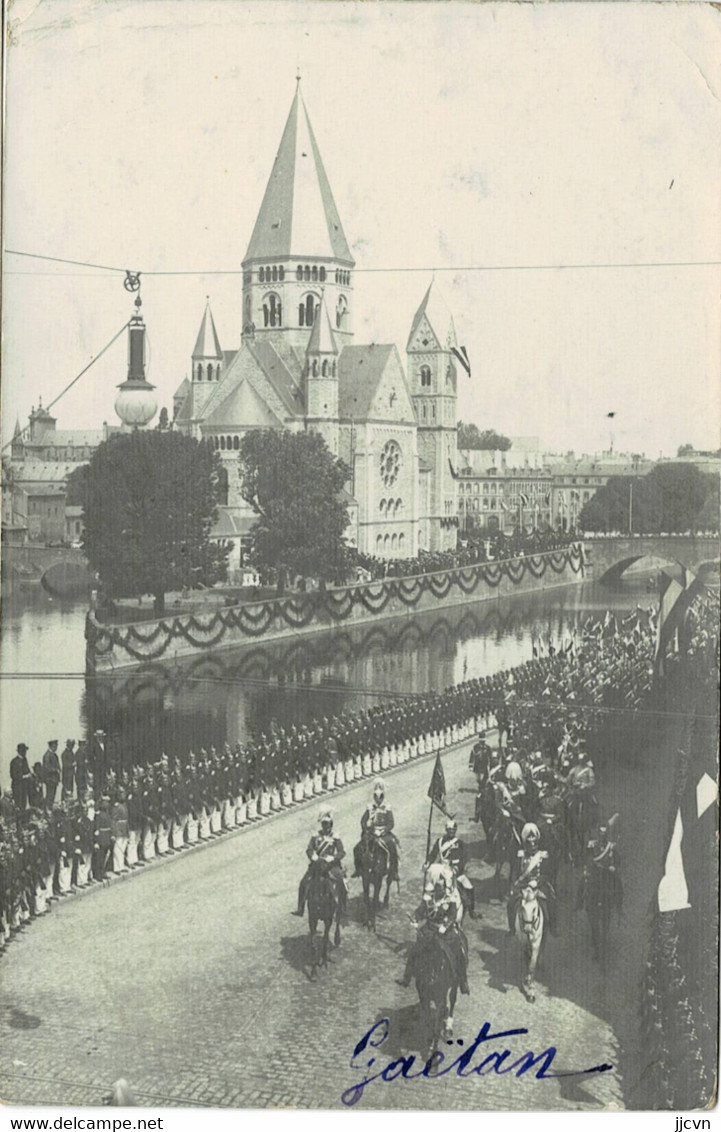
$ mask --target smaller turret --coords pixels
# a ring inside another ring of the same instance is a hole
[[[307,427],[323,435],[331,451],[337,455],[339,432],[338,401],[338,362],[339,350],[329,316],[324,293],[322,293],[320,302],[316,309],[312,330],[306,353],[305,371]]]

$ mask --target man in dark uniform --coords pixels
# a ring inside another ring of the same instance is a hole
[[[450,866],[455,880],[461,893],[461,897],[471,919],[475,919],[475,895],[472,882],[466,875],[466,851],[464,842],[457,836],[457,824],[454,818],[449,817],[446,822],[446,832],[437,838],[431,849],[426,866],[426,871],[432,863],[438,863]]]
[[[62,794],[63,798],[68,798],[72,797],[74,784],[75,758],[75,741],[67,738],[65,747],[62,752],[61,757],[62,779]]]
[[[393,832],[394,822],[393,811],[385,804],[385,784],[383,779],[377,778],[374,783],[373,796],[361,819],[361,840],[354,848],[354,876],[362,876],[362,855],[364,840],[369,837],[377,837],[388,853],[389,861],[389,877],[391,881],[397,881],[399,876],[399,861],[398,842]]]
[[[74,769],[78,800],[83,801],[88,787],[88,758],[87,745],[85,740],[79,740],[75,754],[75,762]]]
[[[31,771],[27,757],[28,748],[26,744],[20,742],[17,746],[17,753],[10,764],[11,788],[16,807],[19,811],[23,811],[27,804],[27,797],[28,785],[31,778]]]
[[[342,841],[333,831],[333,815],[329,808],[325,807],[320,811],[319,820],[320,831],[311,837],[306,850],[309,865],[299,885],[297,910],[291,914],[303,917],[308,888],[314,867],[319,861],[323,864],[334,884],[337,900],[340,905],[341,915],[345,912],[347,890],[341,862],[345,856],[345,852]]]
[[[398,981],[400,985],[408,987],[415,972],[417,960],[424,949],[437,944],[446,952],[456,972],[461,994],[469,994],[467,975],[468,953],[468,942],[457,921],[457,907],[450,894],[443,878],[443,866],[436,864],[429,869],[431,886],[424,895],[423,901],[414,914],[412,921],[414,927],[419,928],[417,941],[409,951],[403,977]]]
[[[56,795],[61,776],[61,770],[60,761],[57,753],[58,739],[48,741],[48,748],[43,756],[43,771],[46,794],[46,805],[51,810],[55,804]]]

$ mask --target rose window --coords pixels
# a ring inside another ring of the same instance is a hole
[[[400,447],[395,440],[389,440],[383,447],[380,457],[380,472],[382,480],[385,486],[389,487],[394,484],[398,476],[401,460],[401,452]]]

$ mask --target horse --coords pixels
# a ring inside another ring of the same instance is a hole
[[[534,981],[536,968],[544,935],[545,923],[545,913],[542,902],[539,898],[536,881],[531,881],[521,889],[520,899],[516,912],[516,931],[521,941],[523,958],[525,967],[520,988],[529,1003],[535,1003]]]
[[[592,957],[600,963],[602,971],[606,969],[609,948],[611,912],[613,908],[620,912],[622,897],[622,892],[619,877],[615,871],[608,868],[593,865],[587,867],[584,873],[580,903],[584,906],[588,917],[591,936]]]
[[[328,951],[330,930],[335,919],[334,946],[339,946],[341,939],[340,923],[342,908],[342,903],[335,883],[329,874],[328,866],[320,860],[312,863],[307,895],[307,903],[310,937],[311,961],[311,980],[315,979],[318,966],[328,967]],[[315,941],[319,921],[324,924],[320,963],[317,958]]]
[[[459,987],[455,965],[446,947],[437,933],[424,932],[420,935],[414,968],[415,982],[418,995],[423,1047],[427,1059],[435,1053],[439,1040],[449,1040],[453,1032],[453,1015]]]
[[[588,841],[592,831],[598,824],[599,818],[599,804],[594,791],[588,787],[574,789],[567,800],[566,805],[568,844],[569,857],[573,863],[580,863],[583,859]]]
[[[504,895],[503,874],[503,867],[505,863],[509,863],[509,881],[513,880],[513,871],[516,861],[517,853],[521,846],[520,834],[517,827],[518,822],[514,820],[510,813],[505,807],[501,807],[497,797],[496,806],[496,814],[490,844],[492,859],[495,864],[495,874],[494,879],[497,895],[500,900]]]
[[[365,913],[365,925],[368,930],[376,931],[376,918],[380,904],[380,895],[384,878],[386,881],[385,893],[383,899],[383,907],[387,908],[389,903],[390,875],[390,855],[379,837],[366,833],[361,840],[360,861]]]
[[[568,859],[566,820],[566,810],[561,794],[550,792],[540,795],[538,813],[535,820],[541,834],[541,845],[549,854],[549,878],[555,888],[560,864]]]

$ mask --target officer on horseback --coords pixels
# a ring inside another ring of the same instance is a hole
[[[467,979],[468,949],[467,939],[457,921],[457,906],[453,898],[448,867],[439,863],[430,865],[422,903],[416,911],[411,921],[414,927],[418,928],[418,936],[408,955],[403,977],[397,983],[407,988],[414,974],[419,957],[425,949],[438,943],[447,955],[457,976],[460,992],[466,995],[470,993]]]
[[[518,873],[513,885],[507,907],[509,934],[515,934],[516,917],[521,899],[522,889],[532,881],[536,882],[539,897],[543,900],[548,919],[549,929],[552,935],[557,935],[557,899],[554,887],[549,877],[549,853],[540,848],[540,833],[536,824],[528,822],[521,832],[522,849],[518,851],[516,868]]]
[[[341,912],[345,912],[347,890],[342,861],[345,856],[345,850],[341,839],[333,832],[333,816],[330,808],[322,808],[319,815],[320,830],[310,838],[306,851],[309,862],[308,868],[299,885],[297,910],[291,914],[303,917],[308,889],[314,866],[320,861],[327,868],[328,874],[333,882]]]
[[[393,832],[394,820],[393,811],[385,804],[385,784],[382,778],[377,778],[374,783],[372,800],[361,818],[361,840],[354,848],[354,877],[362,876],[362,861],[363,849],[367,839],[376,837],[388,855],[390,881],[399,881],[399,862],[398,841]]]
[[[445,833],[437,838],[431,850],[424,869],[429,870],[430,865],[436,862],[450,866],[455,881],[464,896],[469,915],[471,919],[475,918],[475,895],[473,885],[469,878],[465,875],[466,865],[466,851],[464,842],[457,836],[457,823],[455,818],[449,816],[446,822]]]

